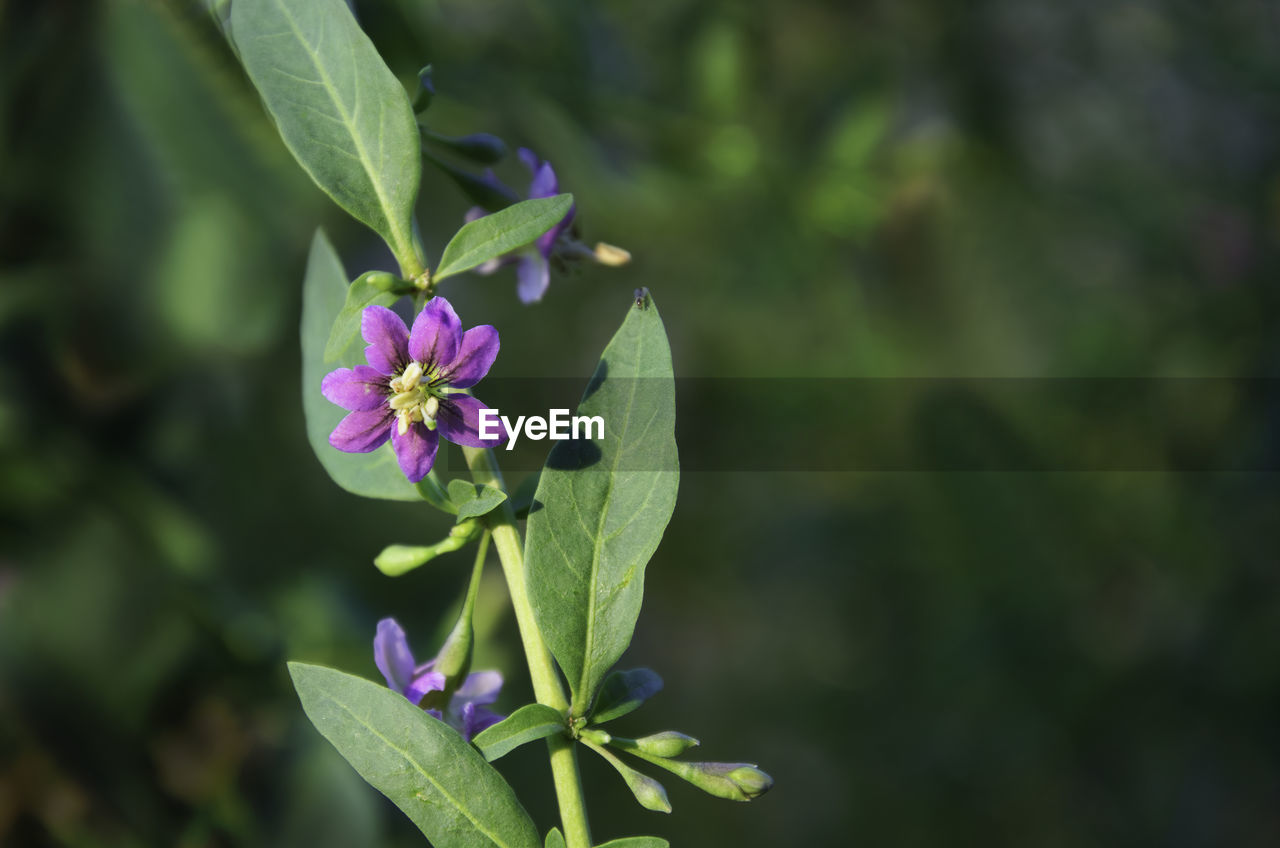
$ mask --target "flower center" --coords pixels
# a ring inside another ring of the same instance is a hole
[[[389,381],[388,385],[392,393],[388,403],[397,416],[397,430],[400,435],[405,435],[412,423],[423,422],[430,429],[435,429],[440,399],[444,394],[444,387],[437,387],[433,385],[436,372],[434,368],[427,372],[421,363],[412,360],[405,368],[401,375]]]

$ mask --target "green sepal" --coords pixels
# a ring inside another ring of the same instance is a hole
[[[289,671],[307,717],[359,774],[400,808],[433,844],[455,848],[538,848],[541,842],[530,818],[503,777],[452,728],[410,703],[400,694],[384,686],[332,669],[291,661]]]
[[[558,828],[553,827],[547,834],[544,844],[544,848],[566,848],[566,842],[564,836]]]
[[[572,194],[560,194],[552,197],[525,200],[501,210],[464,224],[445,247],[432,279],[437,283],[450,276],[470,270],[486,262],[532,243],[562,220],[573,205]]]
[[[658,837],[648,836],[636,836],[616,839],[600,845],[595,848],[670,848],[670,843],[666,840]]]
[[[457,551],[475,538],[481,530],[479,524],[473,520],[467,520],[454,525],[445,539],[432,545],[420,546],[411,546],[395,544],[387,546],[375,557],[374,564],[385,575],[393,577],[400,576],[421,566],[443,554]]]
[[[630,713],[663,688],[663,681],[657,673],[646,667],[622,671],[615,671],[609,674],[602,685],[590,718],[591,722],[596,724],[603,723]]]
[[[458,508],[442,486],[436,472],[433,468],[426,476],[416,484],[419,494],[433,506],[447,513],[454,515],[458,515]]]
[[[519,746],[566,730],[565,718],[560,712],[546,705],[535,703],[517,709],[505,719],[485,729],[475,736],[472,741],[487,761],[492,762]]]
[[[460,479],[453,479],[448,484],[448,496],[456,507],[459,522],[480,517],[499,507],[507,498],[507,494],[495,487],[487,486]]]
[[[356,278],[347,289],[345,301],[333,323],[324,350],[325,362],[338,363],[355,343],[361,340],[362,311],[369,305],[391,306],[401,296],[390,290],[393,285],[386,280],[397,281],[397,277],[382,271],[369,271]]]

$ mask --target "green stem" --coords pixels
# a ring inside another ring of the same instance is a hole
[[[538,701],[562,712],[568,709],[568,700],[555,668],[553,659],[541,636],[526,589],[522,541],[511,504],[508,499],[487,516],[495,548],[501,561],[518,627],[523,642],[535,695]],[[550,760],[567,848],[592,848],[574,742],[559,734],[547,738]],[[462,448],[475,483],[506,491],[499,468],[490,449]]]

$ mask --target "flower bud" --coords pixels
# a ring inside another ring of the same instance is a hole
[[[632,770],[623,776],[636,799],[646,809],[659,812],[670,813],[672,809],[665,789],[659,782],[637,771]]]
[[[400,278],[391,273],[383,271],[374,271],[364,274],[363,276],[367,284],[381,291],[385,291],[389,292],[395,290],[400,284]]]
[[[636,750],[656,757],[667,758],[676,757],[693,747],[701,745],[698,739],[676,731],[665,731],[633,740],[626,740],[614,737],[616,744],[626,750]]]
[[[579,737],[586,741],[592,742],[598,745],[605,745],[613,742],[614,737],[606,731],[599,728],[589,728],[581,731]]]
[[[688,762],[653,757],[637,751],[638,755],[676,775],[711,795],[729,800],[745,802],[758,797],[768,791],[773,785],[772,778],[752,764],[744,763]]]
[[[771,789],[774,783],[771,776],[752,765],[744,764],[729,773],[728,776],[749,799],[755,799]]]
[[[633,769],[611,752],[595,742],[592,736],[596,734],[608,735],[602,731],[590,730],[578,738],[611,764],[624,780],[641,806],[654,811],[670,813],[671,807],[664,787],[655,780]]]

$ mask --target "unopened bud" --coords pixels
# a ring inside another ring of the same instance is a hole
[[[654,811],[670,813],[672,809],[665,788],[655,780],[637,771],[632,770],[623,776],[636,799],[644,808]]]
[[[729,773],[728,776],[749,799],[754,799],[768,791],[773,787],[774,782],[770,775],[762,771],[754,765],[743,764]]]
[[[743,802],[754,800],[773,786],[772,778],[752,764],[743,763],[688,762],[652,757],[638,752],[640,756],[680,777],[711,795],[725,799]]]
[[[390,292],[400,287],[401,283],[400,278],[391,273],[383,271],[373,271],[362,275],[366,283],[372,287],[382,291]]]
[[[603,242],[598,242],[593,253],[595,260],[600,264],[612,267],[618,267],[629,263],[631,259],[631,254],[623,248]]]
[[[664,787],[654,779],[637,771],[622,761],[614,754],[594,741],[586,734],[603,734],[603,731],[595,731],[589,730],[579,739],[610,763],[624,780],[641,806],[654,811],[670,813],[671,807]]]
[[[665,731],[633,740],[627,740],[615,739],[619,746],[629,750],[634,749],[656,757],[667,758],[675,757],[700,744],[698,739],[676,731]]]
[[[611,734],[599,728],[589,728],[580,731],[579,736],[585,741],[589,741],[601,745],[606,745],[611,743],[614,739]]]

